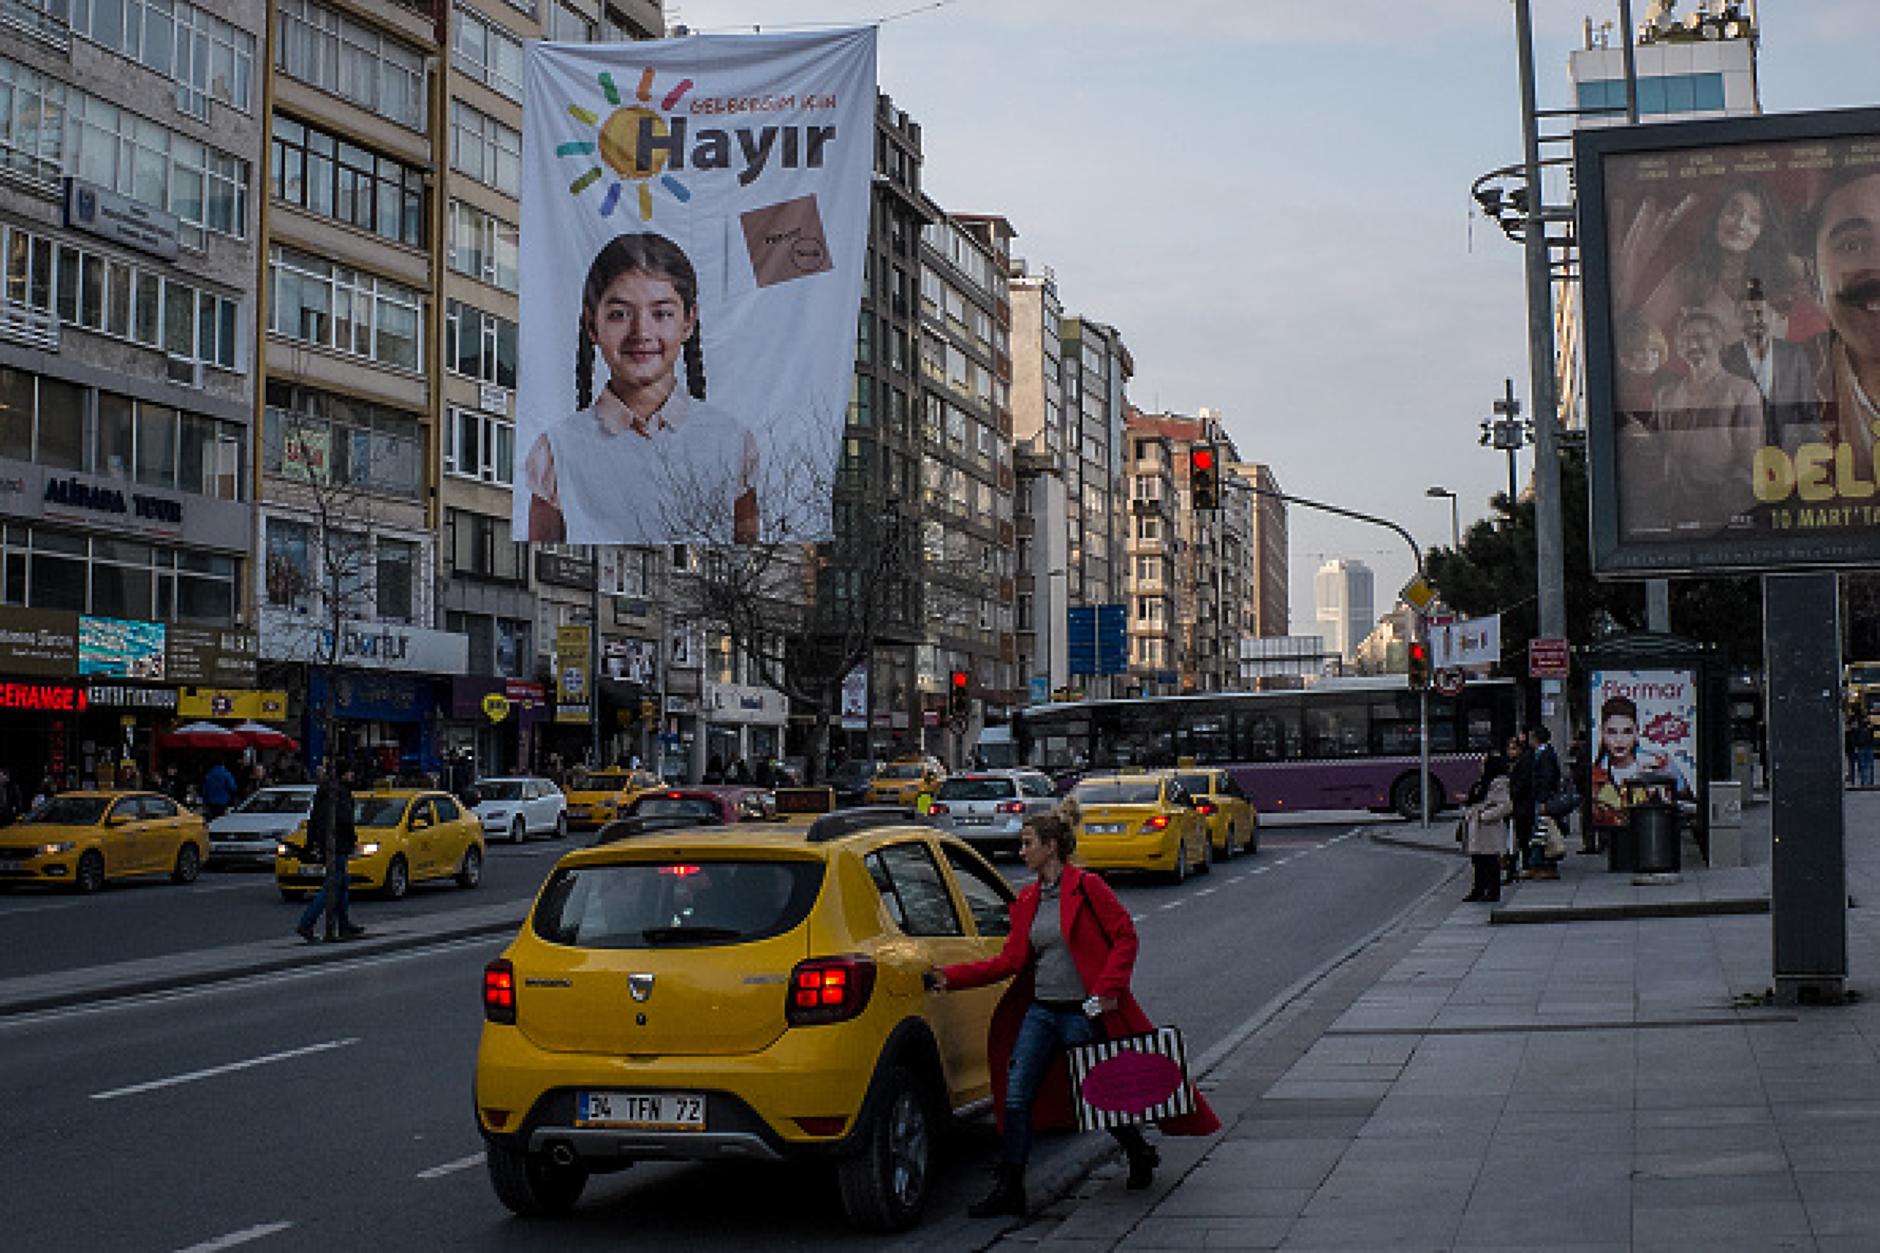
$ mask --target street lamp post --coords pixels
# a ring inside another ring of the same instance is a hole
[[[1447,498],[1450,503],[1452,519],[1452,551],[1460,552],[1459,514],[1458,509],[1458,494],[1444,487],[1432,486],[1425,491],[1428,498]]]

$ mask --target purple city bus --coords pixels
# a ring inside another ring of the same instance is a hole
[[[1322,680],[1309,689],[1083,701],[1034,706],[1015,712],[1012,721],[1017,760],[1063,779],[1094,770],[1174,767],[1184,765],[1228,767],[1261,814],[1360,809],[1419,817],[1420,694],[1409,689],[1404,675]],[[1484,753],[1504,745],[1517,728],[1517,685],[1510,679],[1473,680],[1454,698],[1429,692],[1431,812],[1459,802],[1479,774]]]

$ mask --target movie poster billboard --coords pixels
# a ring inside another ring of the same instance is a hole
[[[525,66],[514,526],[522,539],[579,543],[738,542],[826,537],[831,529],[831,487],[852,387],[870,203],[876,98],[875,31],[863,28],[807,33],[704,35],[617,45],[531,43]]]
[[[1688,813],[1697,805],[1697,686],[1694,671],[1596,670],[1590,674],[1590,706],[1594,719],[1594,751],[1590,774],[1592,823],[1596,826],[1626,826],[1630,806],[1647,796],[1672,802]]]
[[[1579,133],[1574,140],[1584,262],[1588,441],[1595,571],[1602,574],[1823,567],[1866,563],[1880,556],[1880,505],[1874,463],[1880,397],[1880,111],[1862,110],[1597,129]]]

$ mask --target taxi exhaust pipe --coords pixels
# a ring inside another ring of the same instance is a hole
[[[566,1141],[557,1141],[548,1147],[548,1158],[552,1165],[560,1169],[566,1169],[574,1166],[577,1160],[577,1156],[572,1145]]]

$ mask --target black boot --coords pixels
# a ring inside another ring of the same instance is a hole
[[[968,1213],[970,1217],[977,1218],[1007,1215],[1023,1217],[1027,1211],[1024,1184],[1024,1165],[1000,1162],[996,1169],[996,1179],[993,1191],[980,1201],[969,1206]]]
[[[1126,1187],[1130,1190],[1143,1190],[1152,1186],[1155,1168],[1160,1164],[1159,1153],[1147,1141],[1141,1129],[1135,1125],[1113,1129],[1112,1134],[1124,1149],[1129,1166]]]

